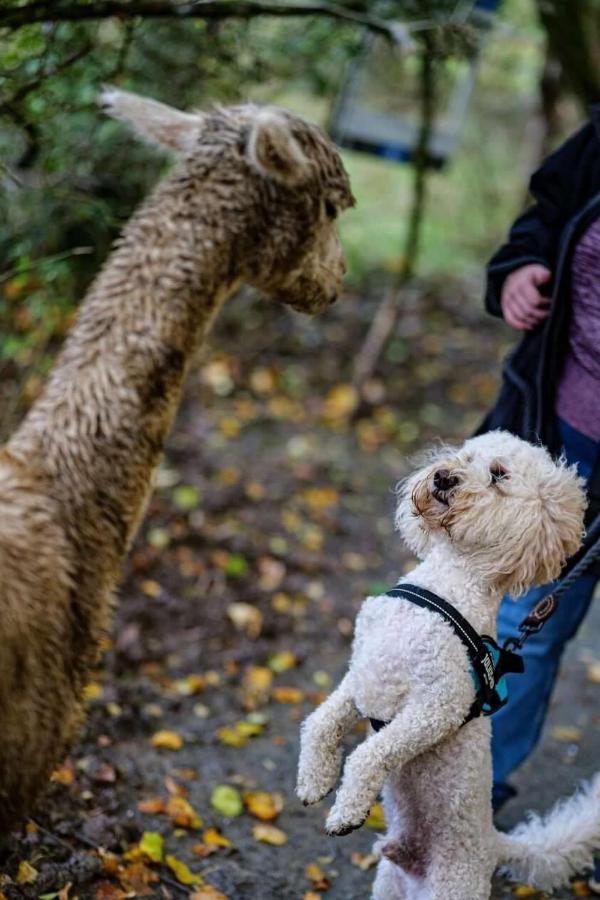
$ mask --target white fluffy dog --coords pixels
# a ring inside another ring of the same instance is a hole
[[[478,717],[463,725],[473,703],[475,687],[465,646],[442,616],[401,599],[384,595],[367,598],[358,615],[350,668],[340,685],[303,724],[297,793],[305,805],[319,801],[335,786],[341,765],[343,736],[363,717],[388,723],[361,743],[347,759],[342,780],[325,826],[330,835],[345,834],[362,824],[383,787],[388,832],[377,847],[382,855],[372,892],[375,900],[488,900],[494,868],[506,864],[513,876],[548,889],[565,882],[571,874],[591,861],[592,849],[600,847],[600,779],[542,819],[532,818],[509,835],[498,833],[492,824],[491,797],[490,719]],[[575,470],[554,462],[545,450],[502,432],[493,432],[467,441],[459,451],[446,449],[431,455],[428,464],[405,482],[396,518],[405,540],[422,561],[404,581],[431,590],[450,602],[479,633],[494,636],[497,608],[505,591],[515,595],[557,577],[567,557],[578,549],[583,534],[584,493]]]

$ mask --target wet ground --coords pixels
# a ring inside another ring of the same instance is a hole
[[[58,772],[29,829],[15,837],[0,884],[4,897],[111,900],[135,896],[245,900],[361,900],[369,898],[377,820],[346,838],[328,839],[322,829],[326,806],[305,810],[293,795],[299,723],[345,671],[354,616],[364,594],[391,585],[411,560],[392,530],[393,485],[408,470],[407,456],[436,439],[462,440],[495,394],[498,361],[509,336],[503,327],[485,317],[470,297],[476,289],[448,283],[427,286],[403,310],[396,334],[362,402],[350,387],[351,364],[375,306],[352,296],[319,320],[308,320],[247,298],[238,298],[226,313],[191,378],[158,481],[159,486],[126,571],[111,639],[88,691],[89,717],[80,743]],[[569,651],[541,746],[516,779],[521,795],[506,808],[503,824],[513,824],[528,808],[545,809],[597,767],[600,732],[598,706],[600,610],[596,609]],[[493,898],[540,895],[498,882]],[[583,882],[558,897],[587,896]]]

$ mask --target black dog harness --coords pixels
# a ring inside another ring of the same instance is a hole
[[[481,716],[490,716],[506,704],[508,697],[504,676],[509,673],[522,673],[524,669],[523,657],[508,649],[499,647],[495,640],[487,635],[480,635],[462,615],[448,602],[434,593],[416,585],[403,583],[388,591],[384,596],[402,599],[438,614],[451,626],[454,632],[464,645],[469,657],[476,693],[475,699],[463,724]],[[373,728],[377,732],[388,723],[377,719],[369,719]]]

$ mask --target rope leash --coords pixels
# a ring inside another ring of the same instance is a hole
[[[571,559],[566,568],[565,573],[556,586],[535,605],[518,627],[519,635],[505,639],[503,647],[507,650],[520,650],[531,635],[539,632],[557,610],[560,598],[566,594],[580,577],[585,574],[594,563],[600,559],[600,513],[593,521],[588,531],[582,548]]]

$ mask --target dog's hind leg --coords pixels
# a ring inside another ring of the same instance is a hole
[[[378,865],[375,880],[373,884],[372,895],[372,900],[409,900],[409,895],[406,891],[406,881],[402,870],[388,859],[383,858]]]

